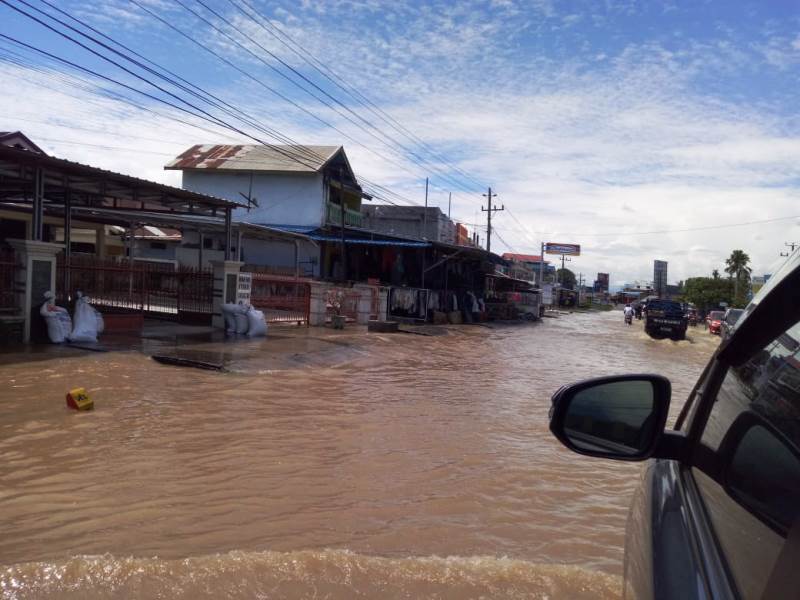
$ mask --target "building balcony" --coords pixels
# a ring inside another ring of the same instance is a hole
[[[362,227],[363,217],[361,213],[345,207],[344,214],[344,225],[348,227]],[[341,225],[341,205],[328,202],[327,205],[327,217],[326,221],[328,224]]]

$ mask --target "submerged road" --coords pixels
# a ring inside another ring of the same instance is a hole
[[[280,338],[259,339],[229,365],[233,372],[221,373],[159,365],[139,353],[92,353],[33,361],[22,355],[0,355],[0,596],[4,598],[318,598],[471,598],[613,598],[619,595],[626,514],[639,466],[578,457],[560,446],[547,431],[550,396],[560,385],[582,378],[622,372],[656,372],[673,382],[673,419],[717,343],[701,328],[690,328],[687,341],[650,340],[638,323],[629,328],[617,312],[576,314],[520,327],[462,327],[445,336],[343,334],[324,354],[303,354],[303,341],[292,340],[293,360],[273,361]],[[78,385],[89,389],[97,409],[80,415],[63,409],[65,391]]]

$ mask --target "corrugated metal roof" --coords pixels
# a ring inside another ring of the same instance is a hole
[[[341,146],[256,145],[194,145],[165,166],[169,170],[188,170],[199,169],[256,171],[271,172],[318,172],[341,150]]]

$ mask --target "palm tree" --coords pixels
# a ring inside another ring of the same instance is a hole
[[[749,281],[750,275],[752,270],[748,265],[750,258],[743,250],[738,249],[733,251],[731,255],[726,261],[726,266],[725,271],[730,277],[734,279],[734,298],[738,297],[738,287],[739,281]]]
[[[715,268],[712,272],[712,278],[715,279],[719,279],[720,275],[719,276],[719,271],[716,269]]]

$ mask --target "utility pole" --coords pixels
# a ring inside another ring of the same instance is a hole
[[[449,192],[448,205],[448,218],[451,218],[451,206],[452,196],[452,192]]]
[[[428,190],[429,180],[426,176],[425,189],[425,201],[423,217],[423,228],[422,235],[419,237],[422,239],[427,239],[427,221],[428,199]]]
[[[800,243],[794,242],[785,242],[785,246],[791,249],[787,252],[782,252],[781,251],[780,256],[784,257],[788,257],[789,256],[794,252],[796,247],[800,246]]]
[[[545,245],[543,241],[541,244],[541,251],[539,269],[539,285],[540,289],[543,289],[544,281],[544,263]]]
[[[571,259],[566,257],[566,255],[562,254],[561,257],[562,267],[561,271],[562,271],[560,279],[560,282],[563,288],[564,285],[565,265],[565,262],[571,262]]]
[[[487,194],[482,195],[488,199],[488,208],[484,209],[482,205],[481,211],[487,212],[487,225],[486,248],[487,252],[491,252],[491,217],[493,212],[504,210],[504,205],[498,208],[492,204],[492,199],[497,196],[497,194],[493,194],[490,186]]]

